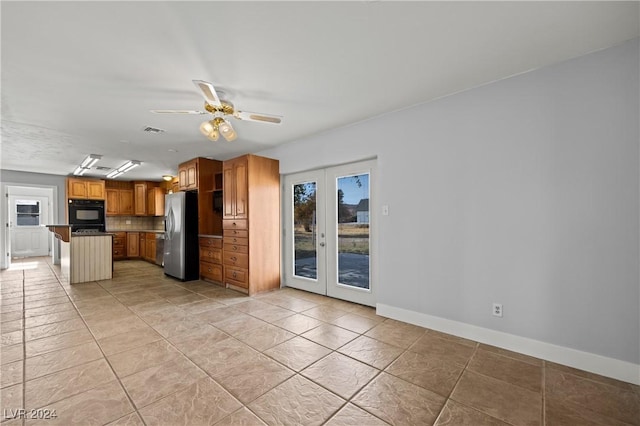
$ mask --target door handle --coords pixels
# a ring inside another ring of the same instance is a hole
[[[320,242],[319,244],[322,248],[323,246],[324,248],[325,244],[324,242]]]

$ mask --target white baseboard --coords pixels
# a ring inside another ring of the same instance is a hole
[[[640,365],[544,342],[468,324],[439,317],[382,304],[377,304],[376,309],[377,314],[386,317],[483,343],[553,362],[634,384],[640,386]]]

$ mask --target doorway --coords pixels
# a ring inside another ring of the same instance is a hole
[[[37,257],[50,255],[52,251],[52,235],[44,225],[53,223],[53,205],[54,193],[53,188],[13,186],[7,185],[6,226],[8,233],[6,241],[7,251],[7,267],[10,266],[10,259],[15,258]]]
[[[374,193],[376,160],[370,160],[284,176],[284,222],[284,279],[287,286],[370,306],[375,306],[375,276],[372,272],[375,258],[376,218],[369,206],[375,205]]]

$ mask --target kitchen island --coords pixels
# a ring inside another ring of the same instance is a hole
[[[61,245],[60,257],[61,261],[61,280],[67,284],[74,284],[92,281],[111,279],[113,275],[112,242],[113,234],[99,232],[91,233],[72,233],[70,225],[47,225],[48,229],[55,234]]]

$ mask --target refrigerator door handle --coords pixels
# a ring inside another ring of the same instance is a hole
[[[167,241],[172,239],[175,228],[175,220],[173,210],[174,209],[170,208],[168,214],[167,212],[166,226],[167,228],[166,237]]]

